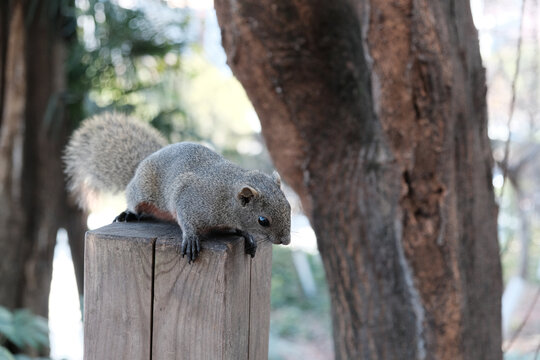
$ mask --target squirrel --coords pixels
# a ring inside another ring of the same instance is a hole
[[[282,190],[280,177],[276,172],[271,176],[256,170],[245,170],[205,146],[189,142],[181,142],[168,145],[166,140],[156,129],[145,123],[136,121],[121,113],[104,113],[85,120],[73,134],[64,152],[64,159],[69,191],[78,199],[81,207],[88,207],[88,198],[97,193],[108,191],[117,192],[125,189],[128,209],[116,217],[115,221],[137,221],[148,217],[163,221],[177,222],[182,230],[182,240],[177,249],[183,257],[187,255],[190,263],[198,257],[200,250],[200,238],[211,233],[234,233],[245,238],[245,252],[253,257],[256,250],[255,238],[261,238],[276,244],[290,244],[291,207]]]

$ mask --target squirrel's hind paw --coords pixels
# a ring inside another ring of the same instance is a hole
[[[141,217],[137,214],[128,210],[125,210],[116,217],[113,222],[130,222],[139,221]]]

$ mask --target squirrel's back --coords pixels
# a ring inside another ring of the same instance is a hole
[[[64,157],[70,190],[76,196],[83,207],[87,207],[89,199],[95,193],[120,191],[125,189],[127,185],[134,175],[137,167],[141,161],[151,154],[167,145],[167,141],[158,131],[147,124],[131,120],[127,116],[120,113],[105,113],[85,120],[79,129],[75,131],[66,149]]]

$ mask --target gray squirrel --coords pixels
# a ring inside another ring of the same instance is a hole
[[[74,132],[66,148],[64,158],[69,189],[78,199],[81,207],[87,207],[89,197],[96,193],[126,190],[127,208],[114,221],[136,221],[146,217],[178,223],[182,230],[182,241],[178,248],[183,256],[187,255],[190,263],[196,259],[200,251],[200,238],[211,233],[235,233],[245,238],[245,252],[254,257],[256,248],[255,238],[260,238],[276,244],[290,244],[290,234],[291,208],[281,189],[281,180],[276,172],[271,176],[256,170],[248,171],[227,160],[205,146],[188,142],[183,142],[167,145],[167,141],[158,131],[147,124],[133,120],[120,113],[105,113],[85,120],[79,129]]]

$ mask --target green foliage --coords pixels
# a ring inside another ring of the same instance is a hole
[[[177,99],[166,106],[148,100],[164,98],[163,80],[168,72],[180,70],[179,56],[187,44],[186,29],[189,17],[185,10],[168,8],[164,3],[158,2],[147,3],[146,8],[126,9],[111,1],[84,0],[77,2],[76,14],[77,24],[77,40],[72,44],[67,62],[68,82],[68,93],[66,97],[71,117],[78,121],[90,115],[105,110],[114,109],[129,113],[135,112],[142,118],[161,118],[157,123],[167,126],[167,117],[174,115],[182,118],[183,112]]]
[[[213,65],[201,53],[193,52],[183,58],[183,72],[164,80],[169,83],[168,88],[178,93],[177,97],[182,97],[186,112],[184,123],[177,125],[174,133],[170,140],[173,142],[190,140],[195,141],[203,140],[213,146],[216,150],[227,158],[250,170],[254,168],[268,172],[272,171],[271,161],[263,145],[262,137],[256,133],[260,128],[256,115],[242,86],[230,73]]]
[[[317,288],[317,293],[311,297],[307,297],[303,292],[292,258],[292,252],[289,248],[276,247],[273,249],[271,303],[272,310],[271,321],[271,332],[273,337],[312,341],[322,336],[327,338],[330,331],[330,319],[329,314],[330,308],[328,291],[321,259],[318,255],[306,254]]]
[[[1,346],[0,347],[0,360],[15,360],[14,356],[5,348]]]
[[[14,355],[15,360],[50,360],[50,358],[40,357],[32,357],[22,354],[18,354]]]
[[[74,127],[84,118],[103,111],[115,110],[134,115],[138,119],[149,122],[169,138],[169,142],[188,141],[205,142],[229,159],[247,168],[256,168],[270,172],[272,168],[269,156],[265,150],[261,137],[254,134],[258,129],[256,116],[242,87],[229,71],[218,68],[205,59],[191,40],[190,13],[184,9],[171,9],[163,2],[141,2],[141,8],[125,9],[112,0],[77,0],[75,11],[77,27],[77,36],[71,47],[66,67],[68,72],[68,92],[64,99],[68,106],[68,111]]]
[[[298,276],[294,268],[292,257],[292,252],[288,249],[278,247],[274,247],[273,252],[272,266],[271,303],[273,308],[278,308],[293,304],[303,304],[307,301],[304,295],[303,295]]]
[[[29,310],[25,309],[15,310],[12,312],[5,308],[0,306],[0,359],[18,359],[23,360],[28,358],[23,355],[16,355],[15,357],[2,345],[6,346],[10,345],[18,350],[17,352],[31,349],[40,351],[49,347],[48,326],[46,319],[36,315],[32,314]]]
[[[292,258],[292,249],[281,247],[274,247],[273,251],[272,270],[272,294],[271,301],[273,309],[290,305],[299,306],[304,310],[310,310],[319,311],[328,308],[329,302],[328,291],[325,276],[324,269],[319,255],[307,254],[306,255],[318,289],[316,296],[310,298],[305,296],[302,290],[298,276],[296,272]]]

